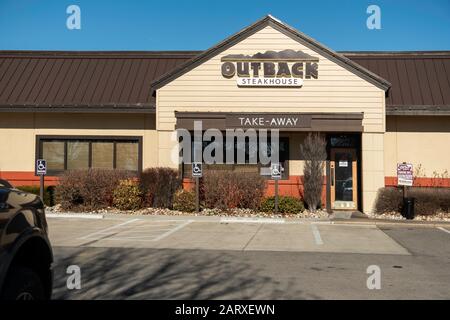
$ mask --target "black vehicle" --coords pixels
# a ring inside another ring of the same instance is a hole
[[[42,200],[36,195],[15,189],[6,180],[0,180],[0,300],[39,300],[51,298],[53,276],[52,271],[53,254],[48,237],[48,229]]]

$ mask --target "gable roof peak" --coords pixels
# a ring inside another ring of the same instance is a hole
[[[382,90],[386,91],[390,88],[391,84],[386,80],[351,60],[343,55],[332,50],[301,32],[269,14],[214,46],[196,56],[177,68],[159,78],[151,84],[151,91],[153,92],[182,75],[196,67],[209,59],[222,52],[239,42],[264,28],[270,26],[280,32],[316,52],[369,82]]]
[[[284,23],[279,19],[270,14],[267,14],[266,17],[275,21],[279,22],[280,23]]]

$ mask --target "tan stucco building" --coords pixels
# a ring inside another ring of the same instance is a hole
[[[447,172],[450,168],[450,52],[336,52],[272,17],[267,16],[206,51],[186,52],[0,52],[0,178],[6,178],[16,185],[38,183],[34,173],[35,159],[46,158],[49,169],[48,181],[56,183],[58,173],[75,168],[118,168],[139,171],[149,167],[166,166],[187,170],[174,158],[177,143],[173,133],[178,127],[192,130],[194,121],[203,120],[203,129],[216,128],[224,131],[231,128],[267,128],[267,123],[275,122],[270,128],[279,130],[283,149],[280,159],[285,169],[280,185],[280,193],[301,196],[303,167],[300,145],[308,132],[321,132],[327,139],[328,175],[324,182],[332,209],[355,209],[371,212],[378,189],[387,185],[396,185],[396,166],[400,162],[412,163],[416,169],[415,185],[432,186],[450,186]],[[258,166],[229,165],[230,170],[261,170]],[[272,184],[269,180],[268,193],[272,192]]]

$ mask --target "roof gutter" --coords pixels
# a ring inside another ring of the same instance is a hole
[[[0,113],[26,113],[30,112],[43,113],[108,113],[151,114],[155,114],[155,107],[152,105],[143,106],[143,105],[138,106],[136,105],[103,105],[105,106],[98,105],[94,106],[84,105],[69,105],[64,106],[58,105],[59,106],[49,105],[0,105]]]
[[[418,105],[408,106],[402,105],[404,106],[386,106],[386,115],[389,116],[450,116],[450,105]]]

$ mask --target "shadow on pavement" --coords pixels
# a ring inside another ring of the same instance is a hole
[[[55,247],[55,275],[53,299],[294,299],[313,299],[318,298],[295,289],[288,278],[281,282],[263,275],[260,266],[248,263],[252,260],[246,258],[245,253],[237,252],[198,250],[152,249],[119,248],[79,248]],[[81,290],[69,290],[66,286],[68,275],[65,270],[71,265],[78,265],[81,270]]]

